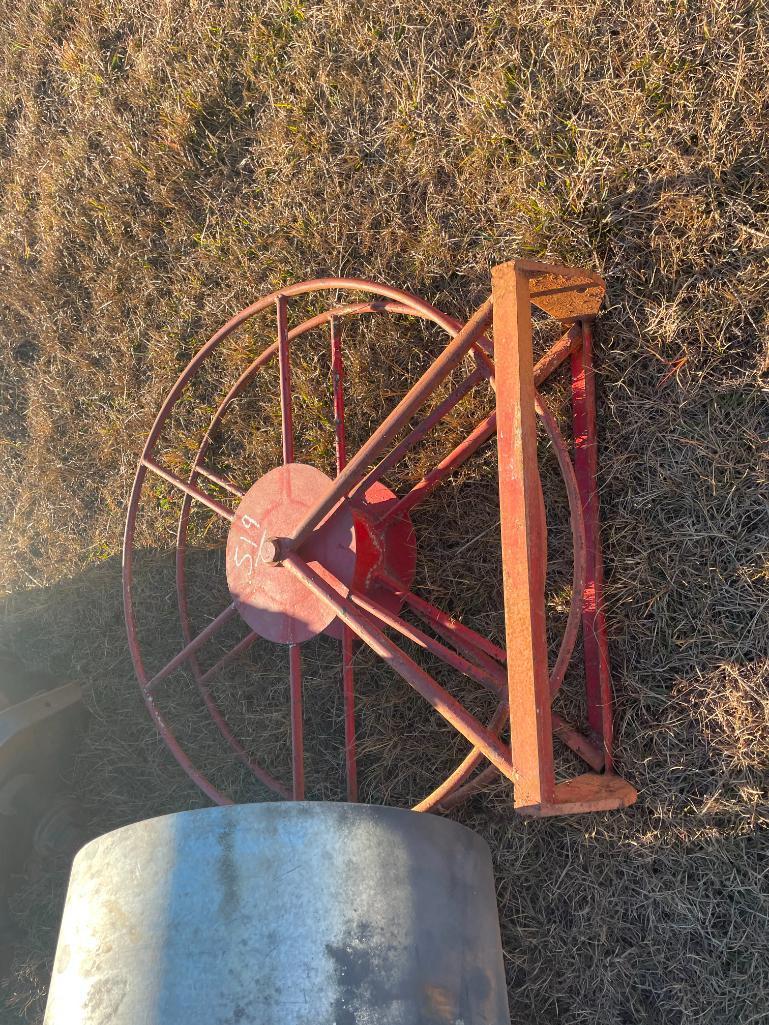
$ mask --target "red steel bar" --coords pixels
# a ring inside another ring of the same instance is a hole
[[[499,484],[506,636],[510,712],[512,757],[519,777],[515,790],[516,807],[552,805],[555,794],[553,742],[544,595],[545,583],[546,537],[543,500],[537,465],[537,447],[529,281],[514,263],[493,268],[494,328],[497,389]]]
[[[252,647],[258,638],[258,636],[254,631],[247,635],[227,653],[205,672],[201,676],[201,682],[205,684],[209,682],[221,671]]]
[[[585,320],[582,324],[582,347],[571,356],[573,425],[575,449],[574,467],[581,496],[586,533],[586,578],[584,587],[582,616],[588,722],[595,733],[602,738],[607,768],[611,770],[613,731],[611,708],[611,685],[605,617],[603,605],[603,570],[599,530],[599,502],[597,486],[597,437],[595,403],[595,385],[592,358],[592,325]]]
[[[409,511],[429,496],[442,480],[478,450],[496,431],[496,412],[477,425],[473,432],[428,474],[388,512],[384,519],[388,520]],[[581,345],[581,334],[577,324],[570,331],[559,339],[535,366],[534,373],[534,384],[541,384]],[[382,463],[388,462],[389,458]]]
[[[359,611],[337,591],[336,586],[344,593],[345,587],[337,580],[334,587],[316,573],[293,551],[285,556],[283,565],[305,583],[311,591],[324,600],[333,608],[339,618],[350,626],[354,633],[400,675],[448,722],[467,739],[480,748],[482,752],[507,778],[516,779],[517,774],[512,765],[506,745],[485,727],[427,673],[372,623],[366,614]],[[326,577],[331,580],[331,576],[326,570]]]
[[[342,665],[345,747],[345,763],[347,790],[347,799],[352,802],[357,802],[357,750],[355,720],[355,694],[353,664],[353,637],[347,625],[342,625]],[[335,444],[337,474],[343,470],[346,464],[346,447],[344,413],[344,372],[339,318],[332,316],[330,322],[331,365],[334,409]]]
[[[362,446],[333,483],[327,494],[315,507],[300,525],[284,548],[298,549],[314,529],[337,504],[362,479],[371,463],[388,443],[396,436],[426,399],[442,382],[483,334],[490,321],[492,312],[492,301],[489,297],[445,348],[429,369],[403,398],[366,442]]]
[[[441,642],[435,640],[418,628],[407,622],[357,590],[351,589],[350,598],[355,604],[381,623],[395,630],[407,639],[440,658],[447,664],[464,675],[474,680],[498,696],[504,694],[506,675],[501,666],[497,666],[493,669],[484,669],[453,651]]]
[[[539,388],[574,352],[578,351],[582,344],[582,333],[578,322],[570,328],[565,334],[558,339],[534,366],[534,385]]]
[[[284,464],[292,463],[294,459],[294,446],[292,412],[290,352],[287,323],[287,301],[285,295],[279,295],[276,300],[280,386],[281,412],[281,424],[283,459]]]
[[[550,676],[551,697],[555,697],[562,684],[578,637],[581,615],[581,607],[585,576],[585,527],[575,473],[566,445],[546,402],[540,395],[535,395],[535,408],[541,417],[554,449],[566,490],[569,504],[573,554],[572,593],[568,617],[557,659]]]
[[[146,683],[145,688],[148,691],[152,690],[155,686],[178,668],[188,659],[189,655],[196,651],[223,625],[236,613],[236,606],[234,601],[221,613],[202,631],[196,636],[168,663]]]
[[[583,759],[593,769],[600,772],[606,767],[606,760],[603,751],[594,743],[557,714],[551,712],[553,735]]]
[[[480,664],[491,669],[495,676],[504,684],[505,675],[497,676],[495,670],[506,664],[507,654],[503,649],[495,645],[486,638],[455,620],[418,596],[404,590],[388,575],[381,573],[377,575],[403,598],[406,603],[436,632],[444,637],[469,659],[478,659]],[[604,755],[598,747],[554,712],[552,712],[553,733],[568,747],[583,758],[588,765],[598,770],[604,768]],[[560,667],[564,660],[560,652],[550,679],[551,693],[556,693],[563,679]],[[574,646],[573,641],[567,639],[565,630],[566,649],[570,653]],[[493,692],[501,693],[496,685]],[[507,707],[507,696],[505,695],[505,707]],[[468,771],[477,764],[477,759]],[[493,652],[493,660],[488,653]]]
[[[342,645],[344,717],[345,737],[345,757],[347,792],[348,801],[357,802],[358,798],[357,767],[357,749],[355,715],[355,703],[353,661],[353,635],[346,623],[343,628]]]
[[[478,658],[481,654],[486,658],[483,664],[489,667],[504,662],[506,655],[504,650],[414,593],[407,590],[392,576],[380,570],[376,575],[395,593],[425,622],[434,630],[457,647],[461,652],[459,645],[463,644],[471,654],[466,657]]]
[[[194,466],[194,470],[192,474],[190,483],[194,483],[194,476],[197,474],[201,475],[213,482],[236,497],[242,498],[245,493],[239,488],[226,478],[205,466],[196,462]]]
[[[171,472],[162,467],[149,456],[144,456],[141,461],[143,466],[173,485],[186,494],[202,503],[222,517],[230,521],[234,520],[234,512],[215,499],[193,485],[187,483]]]
[[[372,468],[355,489],[354,495],[364,493],[372,482],[379,479],[390,470],[417,444],[422,441],[429,431],[442,419],[487,375],[477,368],[467,377],[380,462]]]
[[[484,363],[482,367],[478,367],[434,409],[432,413],[422,421],[382,460],[372,469],[355,489],[355,494],[361,493],[375,480],[379,479],[396,465],[410,449],[423,440],[432,427],[442,419],[482,380],[490,376],[493,382],[494,364],[481,352]],[[535,366],[534,371],[535,385],[540,386],[581,344],[581,334],[579,325],[575,325],[550,348]]]
[[[496,675],[501,663],[493,659],[482,650],[468,641],[456,627],[460,625],[450,617],[433,618],[423,610],[418,609],[406,599],[413,612],[437,634],[453,646],[458,652],[481,668]]]
[[[304,766],[303,713],[302,672],[300,644],[289,644],[290,686],[292,754],[292,795],[294,800],[303,800],[305,795]]]
[[[464,641],[490,656],[497,661],[504,662],[506,655],[504,650],[482,635],[466,626],[414,593],[405,591],[399,586],[398,591],[413,610],[430,624],[437,623],[450,634],[456,635]],[[398,582],[388,576],[387,581],[392,586]]]
[[[476,426],[468,436],[431,471],[387,512],[380,522],[384,523],[409,512],[423,501],[437,488],[441,481],[469,458],[497,432],[497,413],[493,412]]]

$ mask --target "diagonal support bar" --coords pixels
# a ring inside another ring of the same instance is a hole
[[[426,417],[383,459],[367,473],[355,490],[355,494],[364,493],[368,486],[376,480],[380,479],[387,473],[416,445],[424,439],[432,428],[456,406],[485,376],[480,369],[476,369],[467,377]]]
[[[310,590],[329,604],[344,623],[410,685],[448,722],[469,741],[479,748],[482,753],[503,775],[515,781],[517,774],[511,762],[507,747],[501,739],[485,727],[413,660],[395,644],[359,610],[343,597],[345,588],[338,580],[333,587],[328,581],[333,578],[326,570],[326,581],[314,571],[295,553],[289,553],[282,564],[303,581]]]
[[[371,464],[407,423],[428,397],[446,378],[483,333],[491,319],[493,301],[488,298],[446,347],[430,368],[390,413],[337,477],[325,497],[318,503],[283,546],[284,551],[298,549],[314,529],[348,492],[360,482]]]
[[[465,462],[497,432],[497,414],[493,412],[476,426],[469,435],[388,511],[382,522],[391,522],[396,518],[406,514],[422,502],[438,487],[442,480]]]

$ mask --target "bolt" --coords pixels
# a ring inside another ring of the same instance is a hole
[[[261,555],[264,561],[268,563],[278,563],[281,559],[281,552],[279,539],[274,538],[264,540],[261,547]]]

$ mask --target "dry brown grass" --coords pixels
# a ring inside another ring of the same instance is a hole
[[[231,312],[280,283],[328,272],[374,277],[413,289],[454,315],[465,316],[489,290],[489,266],[520,253],[585,265],[605,274],[610,289],[599,335],[602,501],[621,764],[642,795],[637,806],[623,814],[535,824],[513,818],[505,785],[460,813],[489,839],[495,854],[514,1023],[744,1025],[769,1020],[767,614],[766,406],[760,390],[769,280],[768,15],[764,4],[703,2],[416,3],[82,2],[14,0],[4,6],[0,67],[0,259],[2,468],[0,582],[6,593],[4,639],[29,661],[86,681],[93,721],[71,787],[83,802],[93,834],[136,818],[202,802],[155,736],[133,683],[120,610],[118,554],[125,506],[138,450],[162,397],[186,360]],[[441,491],[419,515],[422,587],[493,634],[500,626],[494,529],[468,551],[461,546],[495,522],[493,450],[466,471],[462,489]],[[370,657],[360,654],[366,795],[401,801],[423,789],[458,746]],[[436,334],[369,324],[350,350],[355,438],[361,440],[424,360],[397,338],[436,348]],[[39,1022],[66,874],[60,870],[25,881],[16,903],[28,937],[14,976],[1,991],[8,1022]],[[178,643],[169,561],[176,501],[161,486],[144,508],[142,593],[158,660]],[[334,648],[320,641],[308,650],[308,691],[316,728],[310,758],[316,796],[331,796],[339,780],[339,706]],[[231,712],[260,736],[277,769],[286,735],[284,666],[265,647],[247,668],[248,691],[226,690]],[[224,351],[177,422],[176,457],[183,464],[215,392],[259,338],[255,329]],[[256,452],[269,461],[274,407],[251,398],[226,465],[248,483]],[[260,796],[223,762],[181,676],[174,681],[177,715],[218,778],[249,798]],[[557,626],[568,587],[561,494],[547,458],[543,475],[553,522],[550,603]],[[199,517],[195,581],[201,618],[223,597],[216,531]],[[305,397],[303,443],[326,461],[331,451],[314,399],[326,366],[307,349],[296,376]],[[469,403],[442,437],[458,436],[474,414]],[[415,456],[395,482],[402,487],[423,468]]]

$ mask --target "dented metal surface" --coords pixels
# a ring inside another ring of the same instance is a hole
[[[45,1025],[384,1025],[507,1025],[509,1021],[491,858],[483,840],[468,829],[446,820],[391,808],[299,802],[204,809],[126,826],[85,846],[75,860],[59,941]]]

